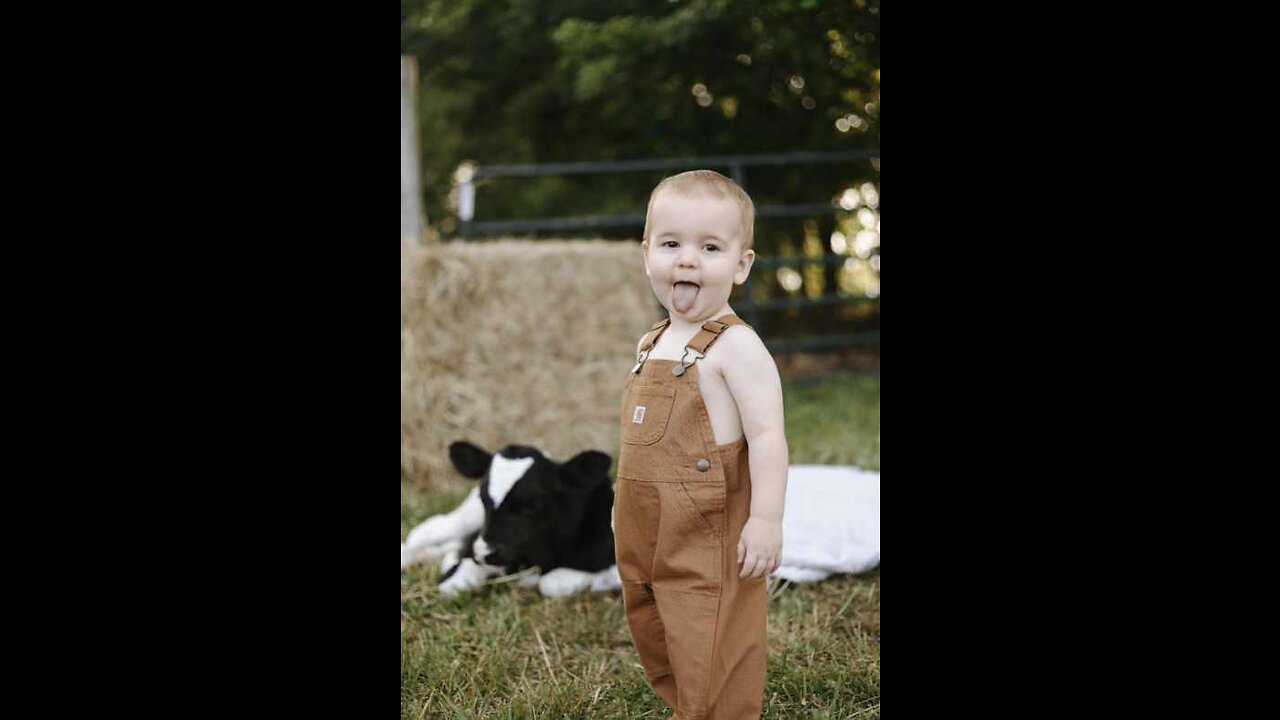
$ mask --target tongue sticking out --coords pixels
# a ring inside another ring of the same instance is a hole
[[[676,282],[673,287],[672,302],[674,307],[678,312],[683,313],[687,312],[693,305],[696,300],[700,290],[700,286],[692,283],[684,282]]]

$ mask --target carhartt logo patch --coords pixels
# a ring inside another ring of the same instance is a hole
[[[642,424],[646,409],[646,407],[641,405],[637,405],[634,411],[632,420],[633,424]]]

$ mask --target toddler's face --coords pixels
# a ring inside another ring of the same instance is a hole
[[[727,302],[733,285],[745,282],[755,255],[753,250],[742,251],[742,227],[739,207],[733,200],[663,191],[654,200],[650,216],[650,237],[643,244],[646,273],[656,296],[671,315],[689,322],[702,322],[713,317]]]

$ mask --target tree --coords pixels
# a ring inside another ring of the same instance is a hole
[[[453,172],[464,159],[482,163],[551,162],[879,147],[879,3],[763,0],[698,0],[687,2],[547,0],[402,0],[402,52],[420,57],[425,210],[429,218],[446,219]],[[659,176],[641,174],[531,180],[495,179],[481,190],[480,217],[489,219],[636,211]],[[879,175],[870,167],[817,166],[755,173],[748,177],[749,192],[760,201],[823,201],[850,183]]]

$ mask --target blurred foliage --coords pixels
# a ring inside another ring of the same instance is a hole
[[[817,0],[402,0],[401,53],[418,56],[420,68],[424,206],[428,219],[447,236],[456,230],[455,211],[448,200],[459,163],[531,163],[879,148],[879,0],[830,2]],[[665,172],[486,180],[479,182],[476,220],[643,211],[649,191]],[[865,163],[747,169],[747,188],[757,203],[822,202],[835,198],[846,187],[870,180],[879,186],[879,169]],[[800,221],[777,222],[761,233],[762,252],[774,252],[779,233],[803,238]],[[639,227],[611,231],[617,236],[639,236]]]

